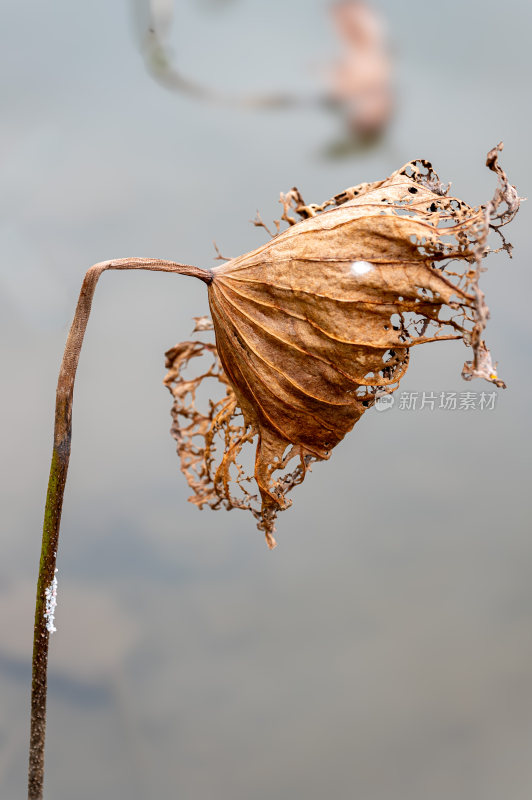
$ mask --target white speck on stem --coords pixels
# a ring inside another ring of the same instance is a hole
[[[352,262],[351,266],[351,270],[352,274],[359,276],[365,274],[373,269],[373,265],[369,262],[361,260],[362,261],[356,261]]]
[[[46,608],[45,606],[44,616],[46,620],[46,627],[49,633],[55,632],[56,630],[54,623],[55,610],[57,605],[57,584],[58,584],[56,575],[54,574],[54,577],[51,583],[45,590]],[[56,567],[55,573],[58,571]]]

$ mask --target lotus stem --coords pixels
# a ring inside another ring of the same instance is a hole
[[[44,777],[44,754],[46,723],[47,671],[50,633],[54,631],[53,620],[53,610],[55,606],[55,574],[63,499],[71,449],[72,411],[74,383],[82,345],[91,309],[94,294],[99,277],[106,270],[123,270],[138,269],[183,274],[198,278],[208,284],[212,279],[210,272],[197,267],[158,259],[128,258],[102,262],[93,266],[87,271],[81,289],[74,317],[67,340],[57,383],[53,448],[44,516],[42,544],[37,588],[33,644],[30,743],[29,749],[28,800],[42,800]]]

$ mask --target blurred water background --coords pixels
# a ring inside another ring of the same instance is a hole
[[[208,800],[264,800],[271,798],[398,800],[526,800],[532,789],[532,534],[530,522],[530,259],[532,232],[526,203],[509,231],[515,259],[492,255],[484,284],[492,314],[486,337],[507,384],[492,411],[372,411],[293,495],[294,507],[279,518],[277,550],[270,554],[248,514],[198,511],[190,503],[169,430],[170,397],[162,385],[165,349],[190,336],[193,315],[207,314],[206,289],[199,281],[161,274],[107,273],[100,283],[80,365],[74,409],[73,449],[59,555],[57,627],[51,646],[46,796],[55,800],[166,797]],[[224,254],[236,255],[262,244],[266,234],[248,223],[258,208],[267,222],[279,214],[278,193],[296,184],[308,202],[319,202],[359,181],[381,179],[413,157],[429,157],[456,194],[474,205],[491,197],[495,178],[483,167],[486,151],[504,138],[503,165],[524,196],[531,193],[530,129],[531,5],[521,0],[437,3],[376,1],[387,21],[395,62],[396,111],[383,140],[365,149],[335,147],[345,134],[342,118],[320,107],[250,112],[205,103],[164,89],[147,73],[139,47],[141,16],[127,2],[4,0],[1,13],[0,310],[2,365],[2,518],[0,576],[0,798],[10,800],[25,796],[33,608],[57,371],[83,273],[91,264],[111,257],[151,256],[213,266],[213,238]],[[324,0],[201,2],[179,3],[172,33],[176,56],[187,73],[211,87],[241,91],[290,90],[310,98],[337,46]],[[461,342],[416,348],[400,390],[411,392],[490,391],[488,384],[465,384],[459,376],[466,352]]]

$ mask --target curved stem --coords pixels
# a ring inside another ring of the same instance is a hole
[[[80,353],[97,283],[102,271],[111,270],[140,269],[176,273],[196,277],[208,284],[212,279],[211,273],[193,266],[155,259],[130,258],[107,261],[92,266],[85,275],[75,313],[66,344],[57,384],[53,449],[44,516],[42,546],[37,587],[32,668],[31,722],[28,783],[28,800],[43,800],[44,751],[46,720],[47,666],[50,633],[53,629],[49,598],[54,586],[61,515],[71,447],[72,409],[74,384]]]

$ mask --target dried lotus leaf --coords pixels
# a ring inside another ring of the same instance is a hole
[[[290,504],[285,494],[304,478],[311,461],[324,460],[380,394],[395,391],[408,366],[409,350],[413,345],[447,339],[461,339],[473,348],[473,360],[464,366],[463,377],[483,376],[502,387],[481,334],[489,314],[478,282],[490,227],[498,227],[514,217],[520,201],[498,164],[498,147],[488,155],[488,164],[500,180],[493,201],[476,209],[451,196],[427,161],[412,161],[383,181],[353,187],[320,205],[306,205],[297,188],[282,196],[283,217],[291,226],[259,248],[213,269],[208,291],[219,363],[202,377],[216,377],[226,388],[226,398],[211,404],[209,414],[196,416],[193,385],[182,377],[180,364],[187,362],[189,350],[166,354],[173,376],[165,380],[174,395],[174,416],[189,419],[189,427],[173,426],[180,447],[183,466],[198,505],[250,508],[272,547],[275,515]],[[237,459],[244,443],[257,440],[253,477],[238,466]],[[213,443],[217,435],[225,441],[216,468]],[[240,487],[240,498],[231,495],[231,483]],[[285,475],[290,460],[297,459],[295,470]],[[252,478],[256,481],[260,496],[253,495]],[[201,345],[214,355],[213,345]],[[292,212],[303,218],[296,224]],[[205,444],[191,445],[198,438]]]

